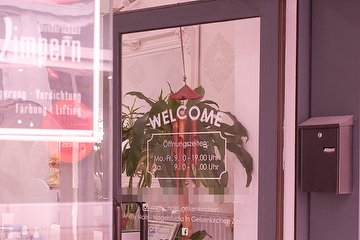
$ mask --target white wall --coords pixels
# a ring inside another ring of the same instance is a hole
[[[286,47],[285,70],[285,107],[284,130],[284,151],[283,155],[284,167],[284,240],[290,240],[294,239],[295,229],[295,158],[296,152],[295,147],[296,137],[295,139],[296,127],[296,70],[297,30],[297,0],[286,0]]]

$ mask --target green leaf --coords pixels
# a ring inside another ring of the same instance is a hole
[[[228,172],[225,172],[221,174],[220,183],[220,184],[222,187],[226,187],[228,183],[229,176]]]
[[[168,109],[168,105],[167,105],[166,101],[162,100],[160,100],[156,102],[152,105],[152,107],[149,112],[149,117],[153,117],[153,116],[158,114]]]
[[[144,132],[146,124],[147,118],[147,114],[142,117],[137,119],[134,124],[131,130],[131,132],[129,132],[129,149],[125,159],[123,157],[123,165],[124,165],[127,176],[133,176],[136,170],[141,157],[141,152],[142,146],[144,139]]]
[[[128,176],[133,176],[136,170],[137,164],[140,158],[140,151],[141,149],[135,146],[132,146],[130,149],[129,153],[124,165],[127,177]]]
[[[208,236],[211,238],[213,237],[207,233],[206,230],[200,230],[196,232],[191,235],[190,238],[192,240],[201,240]]]
[[[198,87],[193,90],[201,96],[204,97],[205,93],[205,89],[201,86]]]
[[[125,96],[128,95],[135,96],[142,100],[143,100],[149,104],[151,106],[153,105],[155,101],[153,99],[146,97],[143,93],[135,91],[132,91],[127,93],[126,92]]]
[[[243,149],[243,148],[238,145],[230,143],[227,144],[227,149],[235,154],[242,165],[245,168],[247,176],[247,181],[246,186],[247,188],[250,184],[252,180],[253,164],[253,160],[249,153]]]
[[[232,127],[235,135],[238,134],[241,136],[246,137],[248,141],[248,134],[246,129],[238,120],[235,115],[230,112],[222,112],[229,116],[234,123]]]
[[[142,138],[144,136],[144,132],[146,125],[145,127],[147,120],[147,115],[145,115],[142,117],[137,119],[134,124],[133,127],[133,132],[135,136],[136,134],[139,138]],[[138,139],[140,140],[142,139]]]
[[[169,98],[167,103],[170,110],[171,109],[172,110],[174,117],[176,114],[176,112],[177,108],[181,105],[180,101],[172,99]]]
[[[187,105],[188,108],[190,108],[190,107],[198,104],[199,103],[200,103],[201,98],[203,98],[204,94],[205,94],[205,90],[204,89],[202,86],[200,86],[196,88],[195,87],[194,92],[195,92],[201,96],[201,97],[200,99],[190,100],[188,100],[186,105]]]
[[[170,93],[174,93],[171,86],[169,82],[167,82],[167,83],[169,87]]]
[[[201,101],[203,102],[200,102],[196,105],[202,110],[205,108],[211,111],[212,109],[216,114],[217,110],[218,112],[219,110],[215,108],[211,105],[206,103],[206,101]],[[216,105],[217,107],[217,104],[213,104]]]
[[[163,95],[163,90],[161,89],[159,97],[159,101],[160,101],[164,100]]]
[[[219,107],[219,106],[216,102],[209,100],[205,100],[200,102],[203,104],[210,105],[215,105],[218,109]]]

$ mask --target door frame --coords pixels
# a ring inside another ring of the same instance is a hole
[[[283,155],[283,132],[285,97],[285,20],[286,11],[285,0],[204,0],[198,1],[119,13],[114,15],[113,21],[114,69],[113,73],[114,83],[114,100],[113,105],[114,113],[114,132],[113,193],[116,200],[121,203],[121,147],[121,125],[121,104],[122,100],[121,91],[121,35],[128,33],[197,24],[244,19],[256,17],[260,17],[260,91],[259,142],[259,159],[258,174],[259,178],[258,215],[258,240],[274,239],[283,240],[284,186]]]

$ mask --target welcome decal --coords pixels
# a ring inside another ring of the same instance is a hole
[[[178,120],[178,119],[183,120],[188,118],[195,121],[205,122],[212,125],[219,127],[223,117],[223,113],[219,111],[210,110],[206,108],[201,109],[197,106],[193,106],[188,109],[185,105],[180,105],[174,113],[172,109],[165,110],[149,118],[150,124],[154,129],[167,124],[172,123]]]

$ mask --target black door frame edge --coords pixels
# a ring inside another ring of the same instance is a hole
[[[121,128],[119,124],[121,120],[121,82],[120,78],[121,66],[121,35],[127,33],[150,30],[222,21],[226,21],[257,17],[260,17],[261,26],[260,87],[259,164],[258,231],[258,240],[264,240],[273,239],[282,240],[282,225],[283,203],[278,202],[283,194],[283,189],[278,190],[283,184],[282,162],[283,138],[283,115],[284,103],[283,97],[284,85],[283,67],[284,61],[283,56],[285,47],[282,41],[285,33],[283,32],[284,20],[281,14],[284,0],[211,0],[209,1],[199,1],[122,13],[114,15],[114,70],[113,74],[114,82],[114,150],[113,154],[114,158],[114,197],[121,202],[121,153]]]

